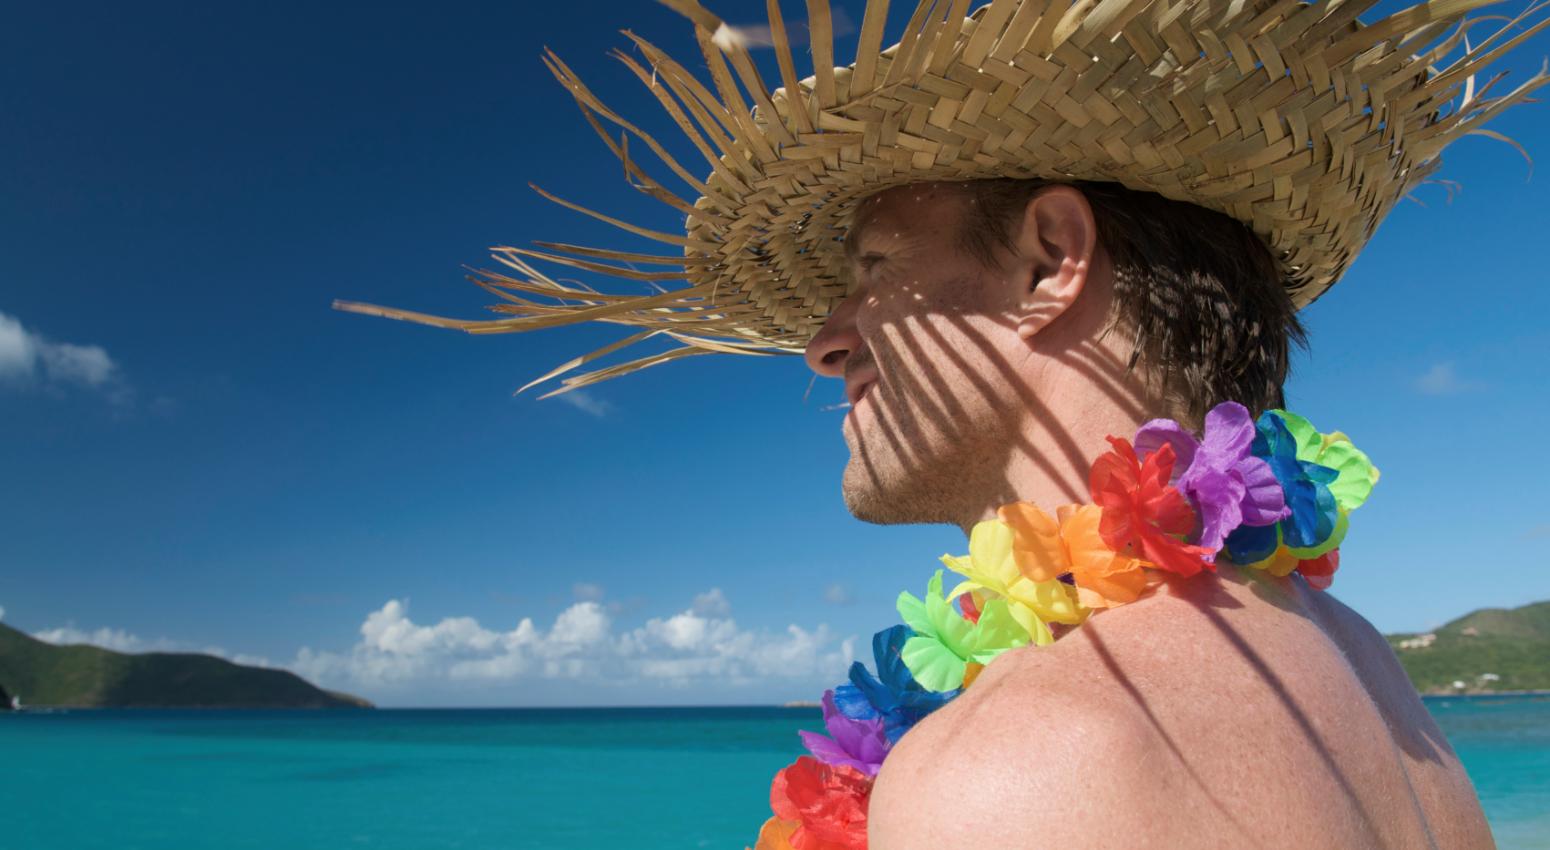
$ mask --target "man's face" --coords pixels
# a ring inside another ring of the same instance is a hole
[[[1029,400],[1019,372],[1029,346],[1017,333],[1015,316],[1025,285],[1007,272],[988,268],[961,249],[960,233],[970,201],[963,191],[948,184],[920,184],[887,190],[864,201],[857,215],[851,267],[858,287],[834,312],[806,349],[808,364],[821,375],[843,378],[850,408],[842,427],[851,455],[842,480],[846,505],[857,518],[877,523],[956,522],[991,493],[1006,490],[1005,471]]]

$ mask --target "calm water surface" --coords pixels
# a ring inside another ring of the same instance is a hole
[[[577,850],[739,848],[751,842],[767,812],[769,777],[799,753],[796,729],[820,727],[812,709],[706,708],[702,709],[464,710],[344,712],[256,712],[98,711],[0,717],[0,750],[6,774],[0,785],[0,848],[7,850],[237,850],[241,848],[429,850],[461,848]],[[1469,769],[1503,848],[1550,848],[1550,700],[1453,700],[1429,703]]]

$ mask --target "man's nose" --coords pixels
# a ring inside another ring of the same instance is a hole
[[[848,358],[861,347],[862,341],[856,326],[856,317],[862,294],[858,291],[845,298],[825,322],[823,326],[807,345],[804,354],[806,362],[813,371],[821,376],[841,378]]]

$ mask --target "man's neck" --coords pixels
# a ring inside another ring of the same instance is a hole
[[[1093,461],[1112,448],[1107,438],[1113,436],[1130,440],[1141,425],[1164,414],[1160,400],[1144,401],[1131,381],[1112,385],[1113,393],[1094,393],[1089,382],[1080,394],[1072,393],[1065,398],[1081,398],[1082,404],[1065,403],[1058,411],[1031,409],[1022,424],[1018,450],[1011,453],[997,487],[988,487],[985,498],[970,506],[958,524],[967,536],[976,523],[995,517],[998,507],[1014,502],[1030,502],[1053,514],[1060,505],[1090,503],[1089,476]]]

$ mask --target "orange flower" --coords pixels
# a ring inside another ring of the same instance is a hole
[[[1101,530],[1108,512],[1095,505],[1063,507],[1060,511],[1060,536],[1068,554],[1071,573],[1076,585],[1079,602],[1089,608],[1106,608],[1128,603],[1137,600],[1149,585],[1145,569],[1153,564],[1112,549]]]
[[[1112,549],[1145,559],[1155,567],[1187,577],[1195,575],[1204,568],[1214,569],[1213,550],[1188,544],[1182,540],[1195,529],[1196,517],[1185,496],[1169,483],[1175,458],[1172,446],[1165,444],[1140,462],[1128,440],[1110,436],[1109,441],[1113,450],[1099,457],[1091,470],[1090,487],[1093,500],[1103,511],[1100,533]]]
[[[1020,502],[1004,506],[998,512],[999,518],[1013,529],[1013,557],[1019,568],[1032,581],[1047,581],[1069,574],[1074,581],[1079,603],[1087,608],[1111,607],[1133,601],[1147,588],[1148,580],[1143,568],[1154,565],[1149,562],[1115,550],[1100,533],[1106,511],[1095,505],[1061,507],[1058,521],[1032,503]]]
[[[793,821],[784,821],[777,817],[770,817],[761,827],[756,844],[752,850],[794,850],[789,839],[800,824]]]
[[[984,665],[974,662],[969,662],[966,666],[966,670],[964,680],[962,687],[966,689],[970,687],[984,669]]]
[[[850,766],[825,764],[810,756],[803,756],[777,774],[771,786],[771,806],[777,818],[798,824],[787,839],[792,850],[866,850],[867,810],[873,779]]]

